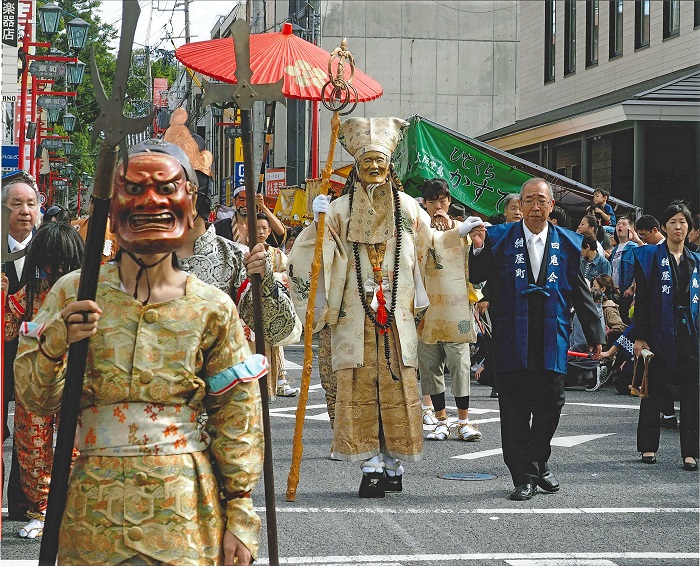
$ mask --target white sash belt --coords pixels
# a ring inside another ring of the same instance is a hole
[[[189,453],[206,450],[210,443],[210,437],[201,427],[198,422],[199,413],[185,405],[168,405],[140,402],[131,402],[86,408],[79,415],[79,426],[76,434],[78,448],[82,454],[125,457],[126,456],[163,455]]]

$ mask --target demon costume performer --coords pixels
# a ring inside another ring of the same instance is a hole
[[[165,140],[178,146],[186,153],[199,181],[194,224],[183,244],[176,252],[183,269],[228,294],[234,299],[250,348],[254,350],[253,296],[248,274],[257,273],[261,275],[261,299],[263,314],[263,334],[267,345],[283,345],[297,342],[301,334],[302,325],[295,312],[293,303],[285,286],[275,277],[276,265],[274,250],[269,251],[262,241],[251,250],[239,241],[218,235],[214,225],[206,226],[211,209],[211,191],[209,187],[213,184],[211,168],[213,157],[210,152],[201,148],[185,124],[187,120],[187,112],[180,108],[174,111],[164,136]],[[268,378],[270,400],[275,398],[277,380]],[[266,346],[267,358],[270,359],[270,346]],[[276,367],[282,366],[283,357]],[[279,349],[272,347],[272,353]]]
[[[234,303],[225,293],[178,269],[173,251],[182,245],[195,215],[196,177],[182,149],[161,140],[148,140],[131,149],[127,172],[118,167],[110,214],[120,247],[119,259],[102,266],[95,301],[76,301],[79,271],[65,276],[55,284],[38,314],[32,332],[22,337],[16,364],[18,397],[30,410],[45,414],[56,413],[61,403],[68,344],[90,337],[76,443],[81,453],[72,469],[59,542],[59,564],[141,564],[218,565],[226,557],[226,563],[248,564],[257,555],[260,526],[250,495],[263,469],[263,433],[258,379],[266,372],[266,358],[250,353]],[[209,418],[204,426],[199,417],[205,412]]]
[[[182,246],[176,251],[183,269],[228,294],[234,299],[251,346],[254,341],[252,334],[247,328],[254,330],[253,317],[253,299],[248,274],[255,273],[261,274],[261,295],[263,314],[263,332],[266,342],[272,344],[288,344],[298,341],[301,331],[301,322],[296,315],[292,301],[286,287],[274,277],[275,264],[262,241],[249,253],[247,246],[218,235],[213,225],[206,226],[211,209],[212,156],[209,151],[200,149],[196,140],[186,126],[187,112],[181,108],[174,111],[164,136],[165,140],[178,146],[186,153],[199,181],[194,224]]]
[[[329,204],[325,196],[316,197],[313,206],[315,214],[326,211],[322,266],[316,300],[318,329],[327,323],[331,330],[332,366],[337,375],[337,395],[335,413],[333,450],[336,459],[361,462],[363,475],[359,491],[359,497],[383,497],[385,491],[402,491],[403,462],[416,462],[422,454],[422,418],[420,394],[417,381],[417,335],[414,317],[416,310],[428,304],[422,275],[429,247],[440,253],[441,245],[461,246],[459,229],[438,233],[430,229],[431,220],[414,199],[403,192],[389,161],[407,122],[396,118],[350,118],[340,128],[339,139],[344,147],[355,159],[355,167],[346,185],[349,192]],[[316,230],[315,222],[300,234],[290,254],[288,271],[298,312],[305,311]]]

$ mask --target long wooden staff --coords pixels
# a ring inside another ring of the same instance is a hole
[[[288,478],[286,497],[286,501],[295,501],[299,477],[299,473],[303,450],[302,438],[313,360],[312,344],[315,302],[322,259],[323,237],[325,225],[325,213],[320,213],[316,228],[317,233],[311,270],[309,295],[304,330],[304,359],[300,394],[297,408],[293,443],[292,462]],[[334,112],[331,121],[331,135],[328,156],[322,175],[320,194],[327,195],[333,170],[333,161],[340,123],[340,117],[339,112]]]
[[[123,108],[129,71],[134,35],[140,12],[137,0],[124,0],[122,31],[111,100],[107,98],[98,73],[93,49],[90,60],[93,85],[100,108],[100,114],[93,127],[93,144],[102,131],[105,136],[99,152],[84,257],[79,284],[77,300],[95,300],[113,184],[117,161],[117,149],[121,145],[125,169],[127,157],[124,141],[127,134],[143,132],[155,117],[155,110],[151,115],[136,119],[123,117]],[[89,338],[70,344],[60,416],[60,423],[52,468],[48,505],[39,558],[39,566],[54,566],[58,549],[58,538],[62,517],[65,507],[72,455],[88,352]]]
[[[354,75],[354,57],[347,48],[347,41],[344,37],[340,46],[331,53],[328,65],[328,80],[321,92],[321,100],[327,109],[333,111],[331,122],[331,135],[327,160],[322,175],[320,194],[327,195],[333,170],[334,153],[340,125],[340,116],[350,114],[357,105],[358,98],[357,91],[351,83]],[[313,358],[312,343],[314,312],[315,302],[322,257],[323,236],[325,225],[325,214],[321,213],[317,224],[317,233],[311,270],[310,285],[304,331],[305,335],[305,349],[300,396],[296,413],[295,429],[292,453],[292,461],[288,478],[286,497],[287,501],[295,501],[299,477],[299,473],[303,449],[302,438]],[[346,62],[350,67],[350,78],[345,82],[344,69]],[[336,58],[338,62],[334,76],[332,69],[332,63]],[[349,106],[349,110],[340,112]]]
[[[250,66],[250,28],[244,20],[236,19],[230,28],[233,39],[236,64],[235,76],[237,81],[234,85],[215,84],[205,81],[205,93],[203,104],[235,102],[241,110],[241,122],[245,180],[248,233],[248,244],[251,249],[257,242],[257,235],[252,134],[252,109],[255,101],[276,101],[286,104],[282,89],[283,79],[271,84],[251,84],[252,73]],[[271,435],[269,411],[268,375],[261,380],[260,386],[263,414],[264,450],[264,475],[266,520],[269,562],[271,566],[279,565]],[[253,316],[255,335],[256,352],[264,355],[265,349],[260,275],[256,274],[250,277],[253,300]]]

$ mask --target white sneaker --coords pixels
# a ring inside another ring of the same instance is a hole
[[[460,440],[472,442],[480,440],[482,437],[482,433],[469,423],[463,424],[458,423],[460,422],[455,422],[452,426],[457,436]]]
[[[594,374],[594,382],[589,384],[585,386],[585,390],[589,392],[594,392],[600,389],[605,382],[600,378],[602,377],[601,372],[601,367],[598,367],[593,370]]]
[[[448,425],[447,419],[443,420],[438,419],[438,423],[434,430],[430,432],[425,437],[430,440],[441,441],[446,440],[450,435],[450,429]]]
[[[300,393],[300,388],[292,388],[287,381],[281,382],[283,383],[278,382],[277,389],[277,393],[276,391],[277,396],[286,397],[295,397]]]
[[[438,425],[439,421],[435,415],[433,407],[423,407],[422,412],[422,417],[424,426],[425,425],[433,426]]]

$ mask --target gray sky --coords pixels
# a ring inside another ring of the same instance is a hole
[[[173,49],[171,42],[165,39],[169,35],[173,38],[176,48],[185,43],[184,34],[184,0],[139,0],[141,12],[135,38],[135,42],[139,45],[148,45],[154,48]],[[210,39],[210,30],[216,24],[218,17],[228,15],[238,2],[234,0],[192,0],[190,4],[190,27],[191,41],[204,41]],[[100,7],[101,17],[104,22],[112,24],[119,30],[121,25],[122,0],[103,0]],[[118,40],[114,47],[118,48]]]

